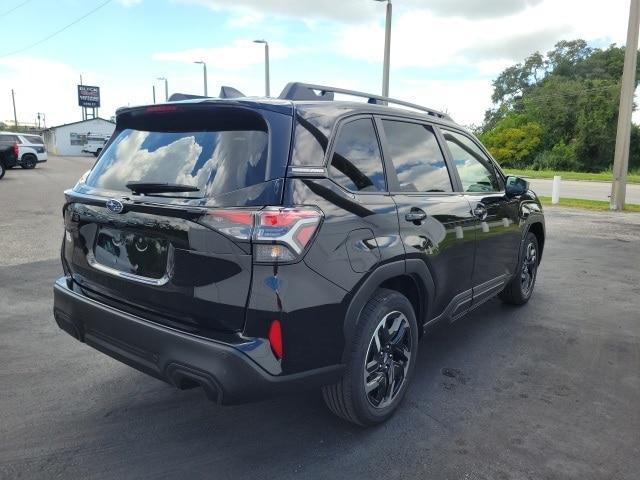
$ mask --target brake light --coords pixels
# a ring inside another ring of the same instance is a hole
[[[156,106],[150,106],[146,108],[146,112],[151,113],[166,113],[178,111],[180,109],[175,105],[158,105]]]
[[[205,225],[239,240],[251,240],[253,245],[254,261],[271,263],[293,261],[299,258],[313,237],[319,226],[323,215],[320,210],[310,207],[295,207],[291,208],[277,207],[267,207],[261,210],[239,209],[218,209],[210,211],[199,221]]]
[[[13,146],[13,153],[15,157],[19,157],[19,144],[17,143],[16,142]]]
[[[269,326],[268,335],[268,339],[270,343],[271,348],[276,358],[280,360],[283,356],[283,349],[282,332],[281,325],[279,320],[273,320]]]
[[[201,219],[202,224],[240,240],[249,240],[252,234],[254,221],[254,212],[250,210],[230,210],[223,209],[219,210],[211,210],[206,216]]]

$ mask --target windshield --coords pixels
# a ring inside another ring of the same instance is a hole
[[[115,138],[103,154],[86,181],[86,185],[103,189],[130,192],[126,186],[127,182],[166,183],[188,185],[198,188],[200,192],[180,195],[209,197],[257,184],[266,181],[268,149],[268,135],[265,131],[253,130],[198,131],[182,132],[146,131],[127,128],[117,133]]]

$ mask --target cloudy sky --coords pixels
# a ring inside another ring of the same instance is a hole
[[[157,99],[164,97],[164,85],[157,77],[168,77],[169,92],[202,93],[202,67],[192,61],[206,60],[209,71],[209,93],[216,93],[221,85],[232,85],[248,95],[264,94],[262,46],[251,42],[261,37],[270,41],[272,94],[276,95],[288,81],[304,81],[374,92],[380,92],[385,5],[371,0],[112,0],[88,17],[55,36],[21,52],[24,47],[43,39],[107,1],[100,0],[0,0],[0,22],[3,34],[0,43],[0,121],[13,120],[10,89],[15,89],[19,121],[34,122],[37,112],[45,112],[47,126],[79,120],[81,115],[77,102],[76,86],[81,73],[85,84],[101,86],[102,96],[101,116],[109,118],[119,106],[152,103],[152,85],[156,85]],[[490,104],[491,81],[505,67],[519,61],[535,50],[545,52],[561,39],[583,38],[596,48],[625,41],[629,0],[394,0],[390,95],[447,111],[463,125],[479,123]]]

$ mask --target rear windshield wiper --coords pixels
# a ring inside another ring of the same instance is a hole
[[[128,182],[125,186],[135,194],[162,193],[177,192],[197,192],[201,190],[197,187],[192,185],[167,183],[149,182]]]

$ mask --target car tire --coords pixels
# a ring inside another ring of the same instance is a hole
[[[100,148],[96,150],[97,151],[93,153],[94,157],[98,157],[100,154],[102,150],[102,148]]]
[[[37,161],[37,157],[31,154],[27,154],[22,157],[21,162],[21,167],[24,169],[32,169],[36,167]]]
[[[6,172],[6,170],[2,162],[0,162],[0,178],[1,180],[4,176]]]
[[[343,419],[362,426],[370,426],[384,422],[396,411],[404,396],[414,371],[418,349],[418,333],[415,315],[412,305],[406,297],[396,291],[385,289],[378,289],[361,312],[355,337],[348,348],[346,369],[341,380],[332,385],[324,386],[322,390],[325,403],[332,412]]]
[[[515,274],[504,290],[499,295],[500,299],[508,304],[515,305],[523,305],[527,303],[532,296],[535,285],[539,263],[539,247],[537,238],[533,233],[528,232],[522,244],[519,259],[518,268]]]

